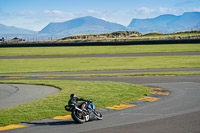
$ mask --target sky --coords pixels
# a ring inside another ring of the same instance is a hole
[[[87,16],[91,16],[109,21],[127,26],[131,21],[134,18],[140,19],[156,17],[163,14],[168,14],[181,15],[185,12],[200,12],[200,0],[0,0],[0,23],[9,26],[13,26],[21,28],[29,29],[30,30],[39,31],[51,22],[62,22],[70,20],[75,18]]]

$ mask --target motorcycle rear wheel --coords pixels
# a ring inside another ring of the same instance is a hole
[[[77,110],[73,110],[71,114],[73,120],[77,123],[84,123],[85,122],[85,118],[82,113]]]

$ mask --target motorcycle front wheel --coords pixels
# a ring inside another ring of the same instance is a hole
[[[100,112],[96,111],[95,110],[95,114],[98,120],[102,120],[103,118],[103,116]]]
[[[85,118],[82,113],[83,112],[81,112],[77,110],[73,110],[71,114],[73,120],[77,123],[84,123],[85,122]]]

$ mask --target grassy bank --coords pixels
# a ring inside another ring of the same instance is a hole
[[[41,55],[73,55],[92,54],[108,54],[127,53],[144,53],[163,52],[185,52],[200,51],[200,44],[164,44],[160,45],[139,45],[119,46],[95,46],[75,47],[30,47],[10,48],[0,48],[0,56],[22,56]]]
[[[163,68],[174,68],[195,67],[200,67],[200,56],[196,55],[192,55],[194,56],[166,56],[136,57],[117,57],[95,58],[65,58],[43,59],[10,59],[6,60],[2,59],[0,61],[0,73],[9,73],[30,72],[43,72],[64,71],[79,71],[100,70],[110,70],[131,69],[142,69]]]
[[[55,94],[33,102],[12,107],[0,110],[0,126],[4,126],[10,124],[14,124],[22,122],[27,122],[35,120],[47,118],[51,118],[58,115],[66,115],[67,112],[64,109],[64,107],[67,103],[70,93],[76,93],[80,97],[91,99],[97,108],[101,108],[127,102],[132,101],[139,98],[151,93],[151,89],[143,86],[130,84],[126,83],[104,82],[100,82],[78,81],[68,81],[64,80],[60,81],[59,80],[55,81],[43,80],[44,81],[38,80],[33,80],[29,81],[0,81],[0,83],[18,83],[48,85],[57,87],[62,89],[61,91]]]

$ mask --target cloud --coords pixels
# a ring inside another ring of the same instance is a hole
[[[137,9],[137,11],[143,13],[148,14],[152,13],[156,11],[155,9],[151,9],[146,7],[141,7]]]
[[[88,13],[96,13],[96,11],[94,10],[88,10]]]
[[[84,14],[89,15],[103,16],[103,13],[101,11],[89,9],[89,10],[86,11],[88,12],[84,12]]]
[[[160,7],[159,9],[160,13],[165,13],[169,11],[169,9],[167,8]]]
[[[59,14],[57,15],[61,14],[65,14],[65,13],[59,10],[55,10],[51,11],[55,14]]]
[[[196,12],[200,12],[200,8],[194,8],[193,11]]]
[[[178,12],[174,9],[164,7],[160,7],[159,10],[160,13],[163,14],[176,14]]]
[[[22,10],[15,13],[12,13],[12,15],[18,16],[31,17],[36,17],[39,13],[40,12],[32,11],[26,11]]]
[[[45,10],[43,12],[46,14],[48,14],[52,11],[48,10]]]
[[[39,12],[41,13],[37,15],[42,16],[46,16],[59,17],[73,17],[73,14],[68,12],[66,12],[59,10],[44,10],[43,12]]]
[[[40,15],[36,18],[42,18],[40,19],[48,22],[61,22],[69,20],[73,18],[74,18],[74,14],[72,13],[59,10],[43,10],[45,11],[41,12],[42,13],[37,15]]]

